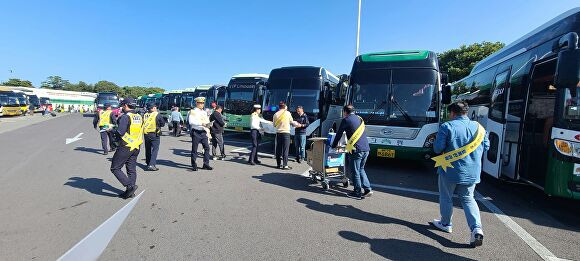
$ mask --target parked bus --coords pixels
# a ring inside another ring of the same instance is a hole
[[[120,113],[119,102],[119,98],[116,92],[98,92],[96,98],[94,104],[95,102],[96,113],[99,113],[103,108],[106,103],[110,104],[112,108],[115,115],[119,115]]]
[[[169,122],[169,117],[171,113],[172,108],[177,107],[179,108],[181,104],[182,91],[180,90],[173,90],[171,91],[166,91],[163,95],[161,101],[161,105],[159,109],[160,114],[161,114],[166,121],[167,122]],[[169,130],[173,129],[172,128],[171,124],[168,124],[168,125]]]
[[[433,155],[433,145],[441,119],[439,111],[441,107],[439,95],[442,83],[446,85],[446,75],[440,73],[437,56],[434,52],[425,50],[411,50],[409,51],[394,51],[371,53],[360,55],[355,59],[351,73],[349,77],[349,83],[347,93],[347,104],[352,104],[355,108],[357,114],[364,119],[372,156],[388,158],[419,160],[429,160]]]
[[[205,104],[206,108],[210,108],[212,102],[215,102],[223,108],[225,106],[226,94],[226,88],[228,88],[224,85],[213,85],[206,93],[206,102]]]
[[[580,8],[575,8],[555,18],[476,64],[469,76],[454,83],[453,86],[470,105],[469,116],[483,125],[489,133],[490,150],[485,153],[483,159],[483,171],[493,177],[524,181],[543,190],[548,195],[580,199],[580,51],[578,47],[578,35],[580,31]]]
[[[19,104],[18,96],[13,92],[12,91],[0,90],[0,115],[3,116],[17,116],[22,115],[22,111],[20,107],[20,102]]]
[[[29,110],[29,101],[28,97],[24,92],[17,90],[12,92],[16,95],[17,98],[20,106],[21,113],[22,115],[26,115]]]
[[[28,95],[30,103],[31,106],[32,104],[32,108],[33,112],[39,112],[41,111],[41,107],[40,100],[37,95],[33,95],[35,94],[31,95]]]
[[[187,88],[182,92],[181,99],[181,105],[180,109],[183,116],[185,117],[187,113],[191,108],[195,108],[196,104],[195,103],[195,98],[200,97],[205,97],[207,92],[212,86],[213,85],[201,85],[194,88]]]
[[[224,114],[227,120],[227,124],[224,130],[243,132],[250,132],[250,116],[254,104],[262,104],[265,91],[266,88],[265,83],[268,79],[268,75],[264,74],[238,74],[231,77],[226,90],[225,105]]]
[[[341,111],[345,101],[338,90],[339,79],[329,71],[322,67],[302,66],[276,68],[271,71],[268,80],[263,112],[264,118],[271,121],[274,114],[278,109],[279,102],[284,101],[287,105],[289,110],[294,118],[297,118],[296,107],[302,106],[310,121],[310,125],[306,129],[306,136],[325,136],[331,128],[335,129],[341,117]],[[293,126],[291,129],[291,135],[295,135]]]

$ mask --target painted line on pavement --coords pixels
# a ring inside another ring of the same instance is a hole
[[[485,197],[477,191],[475,191],[475,199],[480,202],[498,218],[504,225],[510,229],[519,237],[535,252],[544,260],[566,260],[557,257],[548,249],[538,241],[524,229],[508,216],[504,214],[504,212],[491,202],[491,198]],[[407,188],[403,187],[377,184],[371,184],[372,187],[376,187],[386,189],[430,195],[435,196],[439,196],[438,192],[420,189]],[[300,175],[308,178],[311,167]]]
[[[97,260],[121,226],[145,191],[142,191],[141,193],[105,221],[74,246],[58,259],[58,261],[92,260]]]

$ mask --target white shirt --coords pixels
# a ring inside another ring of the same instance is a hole
[[[192,129],[200,130],[204,130],[204,125],[208,124],[210,122],[208,117],[206,111],[198,108],[194,108],[196,109],[190,110],[188,117],[188,121]]]
[[[268,123],[270,122],[260,117],[258,114],[252,113],[251,116],[251,129],[260,130],[261,128],[261,123]]]

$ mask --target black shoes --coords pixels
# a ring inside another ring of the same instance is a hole
[[[103,155],[108,155],[108,153],[109,152],[105,151],[104,150]]]
[[[300,164],[302,162],[301,158],[297,158],[296,161],[296,162]]]
[[[192,169],[190,170],[194,171],[198,171],[198,170],[197,166],[192,166]]]
[[[136,185],[132,185],[134,186],[128,186],[126,187],[126,191],[120,195],[119,196],[124,199],[133,198],[136,190],[137,190],[138,186]]]
[[[347,194],[347,197],[355,199],[360,200],[364,199],[364,197],[362,193],[358,192],[351,192]]]
[[[155,166],[148,166],[147,169],[147,171],[158,171],[159,169]]]
[[[203,165],[202,169],[209,170],[213,170],[213,168],[211,166],[207,165]]]
[[[251,165],[256,165],[256,163],[254,162],[248,161],[248,164]]]

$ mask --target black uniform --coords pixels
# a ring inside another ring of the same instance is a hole
[[[120,142],[120,146],[117,149],[112,159],[111,167],[111,171],[116,177],[122,185],[128,188],[135,186],[137,174],[136,171],[137,159],[140,149],[135,149],[131,151],[126,142],[121,138],[126,132],[130,133],[130,116],[126,113],[119,117],[118,122],[118,127],[115,133]],[[121,170],[124,164],[126,168],[127,175]],[[133,110],[129,112],[134,113]]]
[[[223,159],[225,156],[223,133],[225,124],[225,120],[224,122],[221,112],[215,111],[211,114],[210,119],[210,121],[213,121],[213,123],[210,130],[211,130],[212,138],[212,156],[217,156],[217,147],[219,147],[220,153],[222,153],[220,155]]]
[[[146,164],[149,166],[156,166],[156,161],[160,145],[161,126],[162,128],[165,124],[165,121],[161,114],[157,114],[155,122],[156,122],[156,131],[149,133],[144,133],[144,140],[146,152]]]
[[[113,134],[113,133],[112,129],[111,131],[100,131],[100,135],[102,146],[105,155],[109,151],[107,147],[107,139],[111,148],[110,152],[116,149],[115,138]],[[100,113],[95,113],[95,118],[94,116],[93,122],[94,128],[97,128],[100,120]],[[117,123],[117,119],[113,112],[110,116],[110,120],[109,124],[113,124],[113,125]]]
[[[194,169],[197,168],[196,162],[197,156],[197,149],[199,144],[201,143],[204,150],[203,162],[203,166],[209,166],[210,155],[209,151],[210,149],[207,134],[205,130],[197,130],[192,128],[191,133],[192,141],[191,160],[191,164]]]

